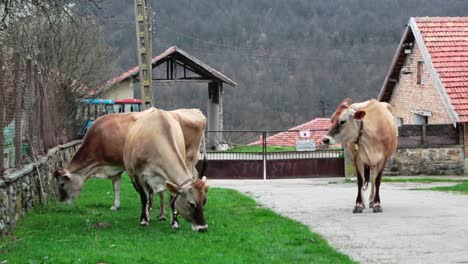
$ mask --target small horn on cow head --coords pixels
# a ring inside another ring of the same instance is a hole
[[[206,184],[207,180],[206,176],[203,176],[201,180],[204,184],[203,189],[206,194],[208,191],[208,185]]]
[[[347,98],[343,100],[341,104],[346,106],[349,107],[352,103],[352,99],[348,98]]]

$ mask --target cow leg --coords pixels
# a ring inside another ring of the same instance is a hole
[[[177,198],[171,194],[170,202],[171,212],[171,227],[174,229],[178,229],[179,227],[178,214],[175,208],[175,206],[173,200]]]
[[[150,201],[150,195],[148,192],[142,191],[140,194],[141,203],[142,207],[142,210],[140,218],[140,223],[142,226],[146,226],[149,225],[150,219],[150,215],[149,208],[150,204],[149,199]]]
[[[374,204],[375,190],[375,179],[373,176],[371,179],[371,190],[369,202],[369,208],[373,208]]]
[[[159,193],[160,203],[160,207],[159,220],[164,221],[166,221],[167,220],[165,208],[164,203],[164,191],[162,191]]]
[[[119,172],[119,174],[113,177],[112,179],[114,194],[114,199],[113,206],[109,209],[113,210],[117,210],[120,206],[120,198],[121,180],[121,175]]]
[[[355,164],[357,163],[356,168],[357,176],[358,192],[355,206],[353,210],[353,213],[362,213],[364,208],[365,208],[363,201],[363,195],[362,191],[364,180],[364,175],[362,174],[364,171],[364,167],[362,163],[361,165],[361,162],[355,162]]]
[[[382,166],[377,175],[375,181],[375,190],[374,203],[373,212],[375,213],[379,213],[383,212],[380,203],[380,199],[379,192],[382,176],[384,168],[384,166]]]
[[[149,200],[149,211],[151,212],[153,209],[153,198],[154,194],[151,190]]]

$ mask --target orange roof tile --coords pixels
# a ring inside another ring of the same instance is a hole
[[[330,118],[317,118],[310,121],[292,128],[288,129],[288,131],[278,133],[272,136],[267,137],[267,145],[274,146],[296,146],[296,142],[299,138],[299,130],[309,130],[311,135],[309,139],[316,141],[316,145],[320,145],[323,138],[329,129],[331,125]],[[250,144],[251,145],[258,145],[262,144],[261,139]]]
[[[468,112],[461,109],[468,109],[468,17],[419,17],[414,19],[421,34],[425,45],[431,57],[432,62],[437,73],[446,91],[451,103],[461,122],[468,122]]]

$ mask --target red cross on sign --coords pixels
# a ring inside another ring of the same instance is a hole
[[[302,130],[300,131],[299,132],[299,137],[302,138],[310,138],[311,134],[309,130]]]

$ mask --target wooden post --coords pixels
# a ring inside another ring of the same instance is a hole
[[[462,123],[457,123],[458,133],[459,136],[459,140],[458,144],[460,145],[464,145],[464,128]]]
[[[262,144],[263,162],[263,179],[266,180],[267,176],[267,140],[266,142],[267,137],[267,133],[268,132],[264,131],[262,133]]]
[[[4,82],[3,61],[3,50],[0,46],[0,146],[1,150],[0,154],[1,158],[0,163],[0,177],[3,177],[4,173],[4,131],[4,127],[5,127],[4,123],[5,109],[4,105],[5,101],[4,86],[3,88]]]
[[[143,109],[147,109],[153,106],[152,83],[152,43],[150,31],[150,18],[151,11],[149,7],[150,0],[134,0],[135,15],[136,23],[137,51],[138,55],[141,96],[143,103]]]
[[[15,137],[14,141],[15,147],[15,165],[18,169],[22,164],[22,101],[23,97],[22,90],[21,73],[20,59],[19,54],[15,53],[14,56],[13,73],[15,92]]]
[[[421,142],[422,146],[426,146],[427,144],[427,128],[426,124],[422,124],[421,128],[422,130]]]
[[[215,82],[210,82],[208,85],[209,99],[207,113],[208,111],[208,130],[211,131],[218,131],[214,133],[216,134],[216,140],[212,141],[213,146],[210,146],[210,148],[214,147],[218,147],[220,141],[220,137],[219,116],[219,83]]]
[[[26,138],[26,141],[29,146],[27,155],[30,157],[34,156],[33,155],[32,148],[32,140],[31,131],[33,127],[32,124],[30,117],[32,105],[32,101],[36,99],[33,95],[34,91],[33,86],[32,75],[33,77],[32,68],[32,61],[29,57],[26,61],[26,75],[25,88],[24,90],[25,94],[23,97],[27,100],[27,104],[25,101],[24,106],[25,111],[29,111],[29,115],[26,117],[29,119],[27,123],[28,125],[27,129],[23,132]]]

